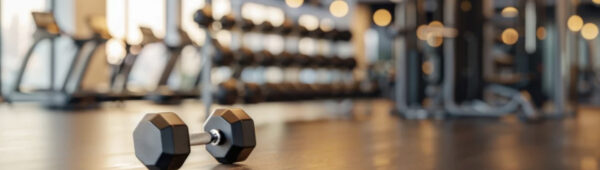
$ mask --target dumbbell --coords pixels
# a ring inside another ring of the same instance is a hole
[[[226,46],[221,45],[216,39],[212,39],[215,49],[215,53],[213,57],[213,63],[218,66],[230,65],[234,60],[234,54],[230,48]]]
[[[270,51],[266,50],[261,50],[261,51],[256,54],[255,54],[258,64],[262,65],[263,66],[267,66],[274,65],[276,61],[276,58]]]
[[[222,29],[231,29],[236,25],[236,21],[234,15],[231,13],[229,13],[225,15],[218,21],[222,24],[221,25]]]
[[[296,56],[295,54],[294,60],[294,64],[300,66],[300,67],[304,67],[309,66],[312,62],[312,58],[306,55],[302,54],[297,54]]]
[[[219,83],[217,89],[216,93],[214,95],[215,99],[218,104],[229,105],[236,103],[239,95],[239,91],[237,88],[237,81],[234,79],[229,79],[229,80]]]
[[[256,26],[258,29],[258,31],[265,33],[273,31],[275,28],[272,24],[271,22],[267,21],[263,21],[262,23]]]
[[[292,85],[297,93],[299,93],[299,99],[305,100],[307,99],[311,99],[318,98],[317,92],[318,94],[318,90],[313,84],[299,83],[293,83]]]
[[[205,27],[209,27],[211,23],[215,20],[214,19],[212,16],[212,12],[211,5],[204,5],[206,6],[198,10],[194,13],[194,21],[201,26]]]
[[[241,47],[235,54],[238,61],[238,64],[242,66],[248,66],[254,64],[256,59],[254,54],[251,50],[246,47]]]
[[[252,21],[248,19],[244,18],[242,20],[241,18],[240,24],[240,28],[245,32],[246,32],[250,31],[256,27]]]
[[[342,67],[340,68],[350,69],[354,69],[356,67],[357,63],[354,57],[350,57],[350,58],[341,59],[341,65]]]
[[[334,96],[334,90],[332,86],[332,84],[326,83],[319,83],[321,84],[316,84],[316,86],[319,90],[319,97],[325,98],[329,98]]]
[[[215,19],[213,18],[211,5],[206,5],[206,6],[198,10],[194,13],[194,21],[198,24],[204,27],[209,27],[214,21],[215,23]],[[221,24],[221,28],[226,29],[231,29],[236,23],[234,15],[232,13],[228,13],[218,20],[217,21]]]
[[[337,56],[334,56],[329,59],[330,65],[331,66],[334,68],[343,68],[342,62],[343,64],[343,59],[341,59],[341,58]]]
[[[311,65],[317,67],[324,67],[328,65],[329,64],[328,60],[325,56],[321,55],[316,55],[311,57]]]
[[[331,91],[330,96],[333,97],[344,97],[344,85],[339,83],[333,83],[329,86],[331,87]]]
[[[320,31],[319,33],[319,29],[312,30],[308,30],[306,27],[302,26],[297,26],[296,29],[297,29],[300,36],[303,37],[319,37]]]
[[[279,85],[284,89],[284,93],[285,99],[283,100],[302,100],[306,99],[311,96],[311,92],[301,84],[297,83],[280,83]]]
[[[284,51],[279,55],[278,59],[277,64],[282,66],[285,67],[291,66],[294,62],[294,55],[289,53],[285,51]]]
[[[336,29],[328,30],[326,31],[321,29],[321,33],[322,31],[323,33],[322,37],[326,38],[324,39],[335,40],[335,36],[339,35],[338,34],[337,30]]]
[[[304,93],[300,90],[303,89],[296,84],[292,83],[287,83],[283,82],[285,83],[265,83],[262,87],[262,88],[266,95],[265,95],[267,100],[270,101],[290,101],[304,99],[305,96],[309,95],[309,94],[305,92]]]
[[[264,95],[260,85],[259,85],[255,83],[245,83],[243,84],[244,88],[244,93],[243,98],[245,103],[258,103],[264,101]]]
[[[226,105],[230,105],[236,103],[238,98],[241,96],[245,103],[256,103],[260,102],[264,100],[264,95],[262,89],[257,84],[251,83],[245,83],[235,80],[237,79],[232,78],[224,82],[219,83],[215,96],[217,103]]]
[[[319,98],[324,98],[328,97],[328,96],[330,92],[329,86],[326,84],[309,84],[310,87],[313,91],[314,97]]]
[[[349,30],[345,30],[341,31],[339,29],[335,35],[334,39],[340,41],[350,41],[352,38],[352,34]]]
[[[217,65],[229,65],[233,60],[233,53],[229,48],[222,45],[213,38],[212,41],[216,50],[216,53],[213,58],[213,62]],[[200,9],[194,13],[194,21],[201,26],[207,28],[211,28],[209,27],[214,21],[210,5],[206,5],[204,8]],[[232,14],[228,14],[221,18],[219,21],[224,28],[229,28],[233,26],[235,22]]]
[[[187,125],[174,113],[170,112],[154,113],[146,114],[134,130],[133,135],[135,154],[138,159],[149,169],[177,169],[181,167],[190,153],[190,146],[199,145],[205,145],[207,151],[219,162],[225,164],[230,164],[246,160],[254,148],[256,144],[254,123],[250,116],[245,113],[242,109],[218,109],[213,112],[204,125],[204,132],[195,134],[189,134]]]
[[[281,88],[283,87],[278,84],[274,83],[266,83],[262,85],[262,88],[265,94],[265,99],[268,101],[279,101],[284,99],[288,96],[283,96],[285,95],[284,93],[285,89]]]
[[[281,26],[275,28],[273,31],[274,32],[281,35],[285,35],[289,34],[293,32],[295,28],[293,20],[292,20],[289,18],[285,18],[284,21]]]

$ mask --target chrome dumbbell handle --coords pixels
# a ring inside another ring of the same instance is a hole
[[[203,145],[208,144],[217,145],[221,143],[221,133],[220,131],[215,129],[212,129],[208,131],[210,132],[197,133],[193,134],[190,135],[190,144],[191,146],[198,145]]]

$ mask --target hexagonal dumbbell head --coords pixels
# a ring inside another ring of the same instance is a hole
[[[184,122],[174,113],[170,112],[159,113],[147,114],[135,129],[133,134],[135,151],[136,156],[148,169],[177,169],[182,166],[190,152],[190,143],[188,129]]]
[[[245,160],[249,155],[256,145],[254,124],[252,119],[241,109],[216,109],[205,123],[204,130],[208,132],[213,129],[219,130],[221,138],[218,144],[214,145],[212,144],[206,145],[207,151],[221,163],[229,164]]]

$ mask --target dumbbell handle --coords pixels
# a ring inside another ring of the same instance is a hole
[[[207,132],[198,133],[192,134],[190,136],[190,144],[191,146],[198,145],[202,145],[211,144],[216,145],[220,144],[221,140],[221,133],[220,131],[215,129],[212,129]]]

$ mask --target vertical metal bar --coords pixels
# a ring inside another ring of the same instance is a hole
[[[206,29],[205,34],[206,34],[206,38],[204,46],[201,48],[202,50],[201,54],[204,59],[203,61],[202,72],[202,89],[201,94],[203,103],[205,104],[205,108],[206,118],[208,118],[210,112],[210,108],[212,104],[212,92],[211,85],[212,87],[211,79],[212,57],[212,51],[211,51],[213,47],[212,42],[212,40],[208,29]]]
[[[55,88],[55,70],[56,50],[56,38],[51,38],[50,41],[50,62],[49,60],[50,66],[50,70],[49,75],[50,73],[49,81],[50,79],[50,84],[49,88],[52,92]],[[57,15],[54,13],[56,8],[56,0],[50,0],[51,5],[51,9],[50,10],[52,14],[54,14],[55,17]]]
[[[451,115],[453,111],[458,110],[458,106],[454,102],[455,96],[454,98],[455,68],[455,41],[456,41],[454,37],[444,37],[443,52],[444,59],[443,66],[443,72],[442,95],[444,107]],[[455,9],[454,4],[457,3],[455,0],[448,0],[444,3],[448,3],[448,5],[445,5],[443,21],[445,25],[449,28],[453,29],[457,29],[456,24],[457,15]]]
[[[395,13],[396,19],[396,25],[398,29],[394,44],[396,65],[395,84],[395,106],[396,110],[400,113],[407,109],[406,98],[406,48],[405,35],[404,31],[406,30],[406,2],[400,2],[396,7]],[[398,31],[403,31],[399,33]]]
[[[553,67],[556,69],[553,69],[554,83],[554,100],[556,112],[557,113],[564,111],[565,107],[564,91],[563,80],[563,71],[562,63],[564,58],[569,57],[566,53],[568,50],[566,41],[568,36],[567,33],[566,23],[568,15],[568,7],[570,2],[561,0],[555,0],[556,20],[556,25],[558,28],[558,39],[559,47],[556,52],[557,56],[553,61]]]
[[[180,34],[179,29],[181,25],[181,0],[166,0],[165,5],[166,10],[165,11],[165,34],[164,41],[166,45],[172,47],[180,45],[182,45],[182,35]]]
[[[3,102],[4,101],[3,88],[2,89],[3,85],[2,83],[5,81],[2,81],[3,76],[2,75],[3,71],[1,70],[5,67],[2,66],[3,62],[2,62],[4,55],[3,56],[3,51],[2,34],[2,2],[4,1],[0,0],[0,98]]]
[[[124,3],[124,34],[124,40],[127,44],[127,41],[129,30],[128,31],[129,27],[129,2],[130,2],[129,0],[125,0]]]

